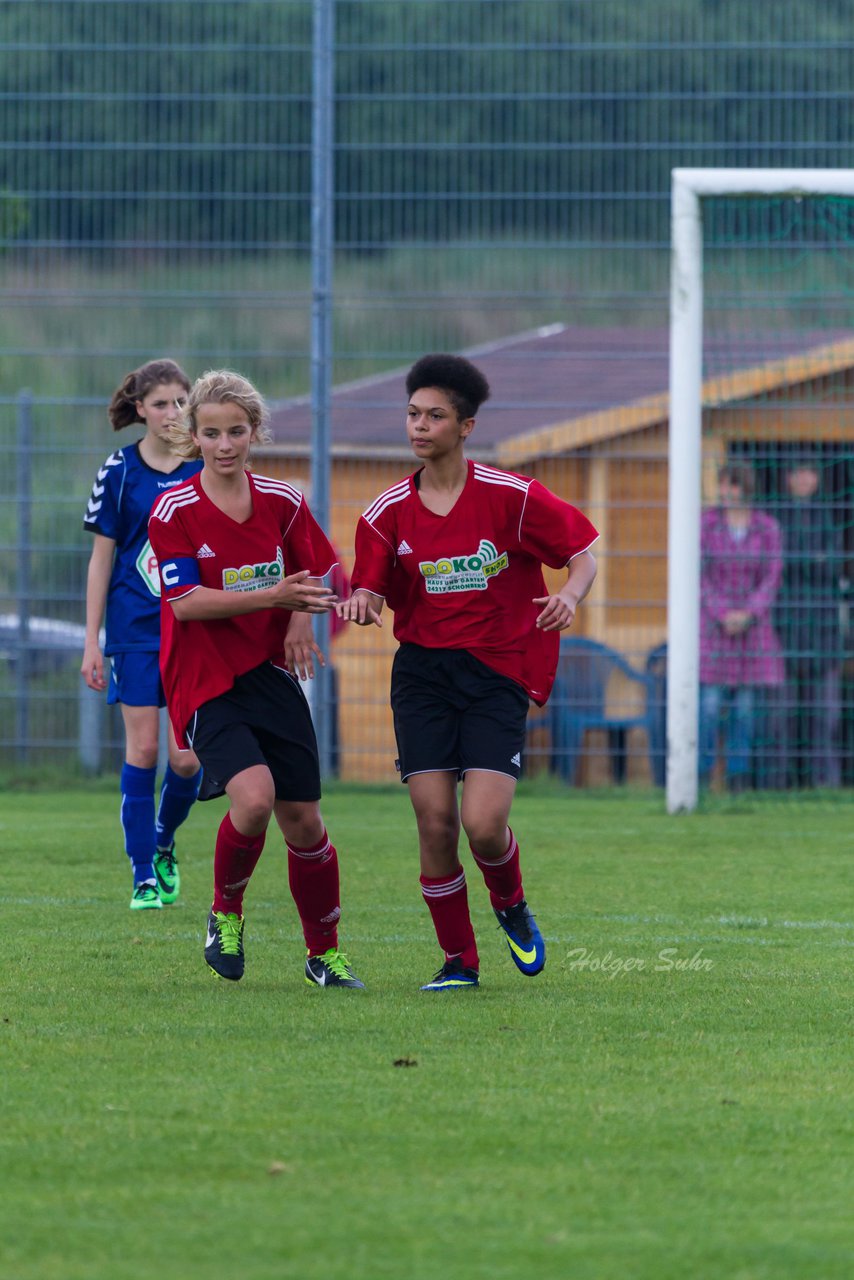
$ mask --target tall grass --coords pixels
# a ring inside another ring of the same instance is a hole
[[[218,363],[241,367],[274,399],[307,391],[311,309],[310,261],[307,254],[231,255],[223,259],[165,259],[140,253],[121,263],[96,264],[80,256],[6,257],[0,266],[0,290],[9,302],[0,312],[0,379],[7,392],[27,386],[38,396],[107,398],[122,372],[156,353],[167,352],[184,362],[193,374]],[[426,348],[463,349],[549,323],[666,323],[666,253],[503,245],[402,247],[363,254],[338,254],[335,264],[335,382],[399,365]]]

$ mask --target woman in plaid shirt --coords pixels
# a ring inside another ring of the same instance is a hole
[[[750,466],[730,463],[719,471],[719,505],[703,513],[701,529],[700,720],[700,780],[707,783],[715,765],[721,720],[726,712],[725,758],[727,786],[732,790],[743,790],[748,783],[755,737],[757,688],[782,686],[785,677],[781,644],[772,624],[771,611],[780,585],[782,564],[780,524],[772,517],[752,509],[754,482]]]

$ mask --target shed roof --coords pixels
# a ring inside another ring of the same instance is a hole
[[[540,454],[560,452],[667,420],[669,339],[668,329],[554,325],[504,339],[467,352],[490,381],[492,397],[481,409],[472,444],[495,453],[505,465]],[[707,339],[704,350],[704,401],[723,403],[768,392],[777,387],[835,372],[854,363],[854,337],[849,333],[779,331],[766,334],[736,332]],[[406,447],[403,413],[407,367],[337,386],[332,395],[330,434],[335,453],[385,453]],[[275,445],[307,447],[311,432],[311,398],[302,396],[274,405],[271,424]]]

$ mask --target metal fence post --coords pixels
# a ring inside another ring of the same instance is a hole
[[[16,755],[21,765],[28,761],[30,684],[32,666],[30,641],[31,585],[30,561],[31,557],[32,491],[31,457],[32,439],[32,393],[26,388],[19,393],[17,407],[16,485],[18,515],[16,600],[18,624],[17,645],[16,740]]]
[[[105,695],[89,688],[81,678],[78,696],[78,757],[82,770],[88,775],[96,775],[100,773],[104,730],[104,704]]]
[[[311,443],[311,488],[314,513],[322,528],[328,529],[330,513],[329,458],[330,436],[329,425],[332,351],[332,262],[334,239],[333,114],[334,86],[333,48],[334,40],[334,0],[314,0],[313,53],[311,250],[312,258],[311,367],[312,434]],[[330,670],[319,667],[315,676],[314,705],[321,775],[329,775],[332,764],[332,683]],[[323,653],[329,655],[331,632],[328,615],[318,615],[314,620],[317,639]]]

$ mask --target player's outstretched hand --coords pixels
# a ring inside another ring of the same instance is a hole
[[[269,594],[265,599],[265,604],[298,612],[317,614],[327,612],[335,607],[339,599],[329,588],[307,581],[312,578],[310,571],[303,570],[286,577],[274,587],[269,589]]]
[[[546,631],[563,630],[571,626],[575,616],[575,607],[559,594],[555,594],[550,596],[532,599],[534,604],[543,607],[536,620],[536,628]]]
[[[287,669],[300,680],[314,679],[315,673],[315,658],[321,667],[326,665],[325,657],[316,642],[312,639],[291,638],[289,633],[285,641],[284,649],[285,661]]]
[[[364,626],[373,624],[379,627],[383,626],[380,614],[382,603],[382,598],[368,591],[357,591],[349,599],[339,602],[334,609],[340,619],[353,622],[357,625]]]
[[[104,675],[104,662],[102,653],[98,646],[85,648],[81,669],[81,674],[89,688],[97,692],[104,692],[108,685]]]

